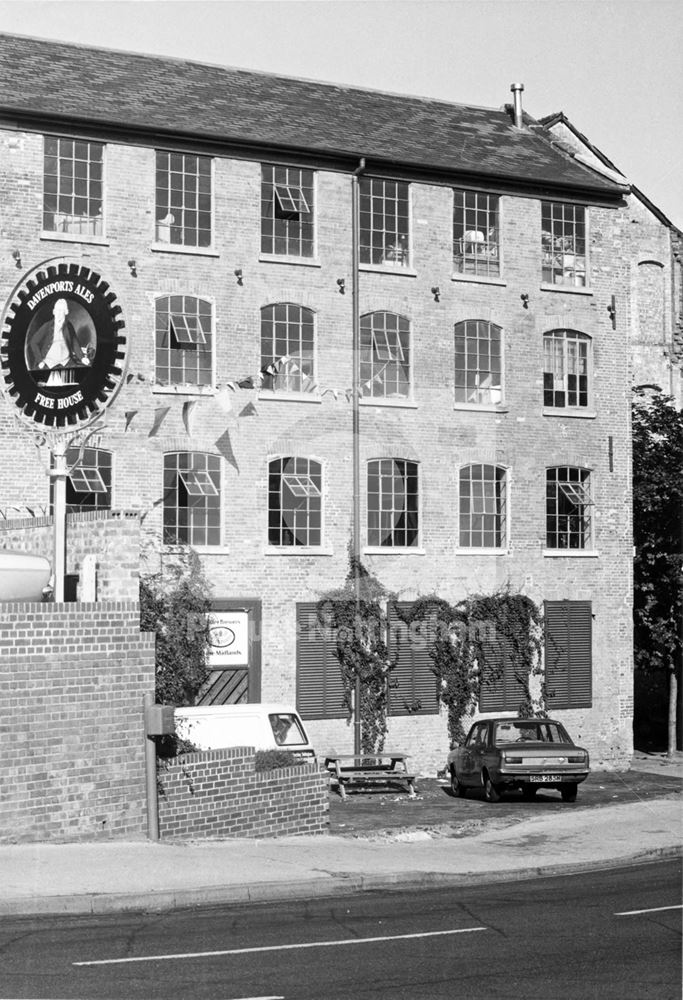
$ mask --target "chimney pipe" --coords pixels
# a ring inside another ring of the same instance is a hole
[[[514,96],[514,124],[516,128],[521,128],[523,124],[522,99],[521,96],[525,86],[521,83],[513,83],[510,88]]]

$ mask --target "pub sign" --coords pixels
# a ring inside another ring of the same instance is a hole
[[[26,420],[56,429],[83,426],[99,415],[117,392],[124,372],[126,339],[123,334],[124,324],[116,297],[102,277],[86,266],[76,263],[60,262],[39,267],[25,278],[15,290],[5,310],[0,337],[0,378],[5,392]]]

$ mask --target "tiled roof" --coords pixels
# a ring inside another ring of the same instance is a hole
[[[505,109],[487,109],[190,62],[11,35],[0,35],[0,114],[25,119],[77,119],[104,128],[132,129],[196,138],[203,141],[302,151],[315,155],[367,159],[369,165],[391,164],[396,168],[513,181],[517,185],[563,187],[613,199],[623,189],[557,149],[540,125],[526,116],[527,128],[516,129]]]

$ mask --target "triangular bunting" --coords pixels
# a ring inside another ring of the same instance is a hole
[[[129,428],[134,418],[138,412],[136,409],[132,411],[125,411],[125,426],[124,430],[127,431]]]
[[[154,422],[148,436],[152,437],[157,434],[167,415],[170,410],[170,407],[160,407],[155,409],[155,413]]]
[[[191,420],[193,412],[197,405],[197,400],[185,401],[182,410],[182,417],[186,432],[191,437]]]
[[[239,414],[239,417],[243,417],[248,416],[257,415],[257,411],[253,403],[249,402],[242,410]]]
[[[230,465],[232,465],[239,474],[239,468],[232,446],[229,431],[226,429],[222,435],[214,442],[217,449]]]
[[[223,412],[228,413],[232,411],[232,405],[229,388],[227,385],[220,388],[215,397],[216,402]]]

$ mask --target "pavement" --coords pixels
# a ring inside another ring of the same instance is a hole
[[[492,805],[491,820],[471,833],[441,831],[437,836],[423,829],[401,830],[379,836],[311,836],[256,840],[207,840],[186,842],[116,841],[59,844],[41,843],[0,846],[0,915],[95,914],[129,911],[153,911],[218,904],[321,897],[379,889],[472,884],[575,872],[683,856],[683,807],[678,793],[650,799],[583,809],[567,804],[561,810],[534,815],[531,809],[521,821],[496,820]],[[669,759],[665,755],[636,753],[631,769],[683,778],[683,753]]]

